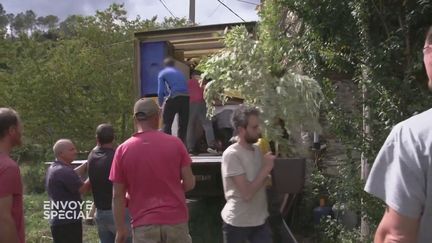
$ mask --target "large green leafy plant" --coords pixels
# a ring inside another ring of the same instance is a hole
[[[233,28],[227,33],[224,40],[225,48],[202,62],[198,68],[204,71],[203,75],[214,80],[207,89],[206,100],[210,108],[214,99],[226,100],[226,94],[220,90],[233,90],[240,93],[246,103],[258,107],[262,112],[266,136],[271,140],[279,144],[280,152],[285,155],[293,153],[291,144],[301,145],[301,132],[319,130],[318,117],[322,95],[320,86],[315,80],[297,72],[295,67],[289,68],[276,74],[272,70],[273,54],[278,52],[270,48],[264,35],[256,38],[243,26]],[[284,136],[284,128],[290,136],[289,142]]]
[[[343,156],[327,158],[337,163],[337,175],[331,177],[323,172],[318,172],[319,176],[311,176],[312,180],[318,178],[328,190],[330,201],[342,203],[368,221],[363,221],[362,226],[369,226],[370,230],[362,230],[358,227],[351,231],[336,224],[328,224],[325,231],[329,242],[367,242],[382,215],[382,203],[363,192],[364,180],[368,173],[367,164],[371,164],[386,137],[394,125],[418,112],[430,108],[431,96],[426,90],[424,71],[421,52],[424,39],[424,27],[431,25],[432,4],[428,1],[418,0],[412,1],[328,0],[324,1],[302,0],[266,0],[261,7],[260,15],[261,19],[257,42],[249,43],[248,48],[238,48],[236,43],[231,45],[234,49],[227,51],[225,59],[235,59],[229,54],[240,52],[251,59],[241,57],[246,67],[239,68],[230,61],[213,63],[222,67],[212,67],[231,77],[231,72],[255,70],[249,67],[249,63],[260,64],[265,73],[270,72],[270,77],[281,77],[293,70],[299,70],[319,81],[323,89],[324,97],[322,108],[327,138],[341,144]],[[341,99],[340,89],[344,86],[353,89],[349,97],[352,101]],[[243,76],[255,78],[264,76],[259,72],[251,72]],[[257,58],[253,57],[256,48],[263,50]],[[280,103],[275,103],[274,108],[280,108]],[[241,39],[232,41],[246,42]],[[302,212],[302,216],[311,211]],[[331,150],[333,144],[328,144]],[[303,205],[310,203],[302,201]],[[320,242],[326,240],[320,237]],[[246,84],[249,79],[242,81]]]
[[[325,98],[323,105],[323,115],[325,119],[328,138],[341,144],[343,156],[329,158],[337,167],[337,174],[332,179],[326,172],[320,172],[326,179],[324,184],[329,192],[331,201],[344,204],[351,210],[357,212],[362,219],[361,227],[354,229],[353,233],[360,231],[360,235],[352,234],[353,239],[348,239],[339,226],[328,224],[325,231],[329,242],[368,242],[383,213],[382,202],[363,192],[364,180],[368,175],[368,170],[383,142],[394,125],[417,112],[430,108],[431,96],[426,90],[423,66],[421,60],[421,50],[424,39],[424,27],[431,24],[430,17],[432,6],[429,1],[380,1],[360,0],[350,1],[330,0],[324,1],[300,0],[267,0],[262,11],[263,24],[273,26],[273,29],[267,28],[274,36],[272,45],[280,48],[289,54],[290,60],[300,65],[305,73],[321,81]],[[291,14],[295,15],[300,21],[299,33],[293,38],[282,38],[285,27],[289,27],[288,23],[281,27],[280,23]],[[340,94],[343,86],[352,88],[349,99]],[[328,145],[331,150],[334,143]]]

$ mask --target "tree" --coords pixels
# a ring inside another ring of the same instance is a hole
[[[76,32],[80,21],[82,18],[82,16],[76,15],[69,15],[65,20],[60,23],[59,28],[60,32],[65,38],[76,36]]]
[[[185,18],[164,17],[164,19],[160,25],[160,28],[164,29],[175,28],[187,26],[189,25],[189,24],[188,20]]]
[[[292,70],[297,70],[319,81],[325,96],[322,113],[330,133],[343,143],[346,157],[338,162],[339,174],[335,177],[323,171],[312,177],[324,179],[317,184],[325,185],[330,195],[330,201],[345,204],[349,209],[359,212],[362,218],[367,219],[372,233],[382,215],[383,204],[363,192],[364,183],[361,179],[367,177],[367,171],[392,126],[414,114],[429,108],[432,100],[426,88],[421,53],[424,37],[424,27],[431,24],[432,5],[428,2],[420,0],[414,1],[348,1],[332,0],[326,1],[266,0],[261,7],[260,14],[261,20],[257,35],[259,41],[247,49],[239,47],[245,40],[238,36],[231,45],[236,47],[238,52],[226,52],[225,58],[218,53],[220,68],[213,65],[212,69],[220,70],[223,78],[230,78],[235,83],[243,77],[243,82],[250,81],[249,66],[239,70],[235,64],[231,69],[227,67],[233,60],[240,59],[254,67],[255,59],[263,60],[262,64],[276,77],[280,77]],[[348,237],[354,241],[369,241],[365,231],[362,239],[356,238],[358,228],[351,231],[342,228],[335,222],[331,222],[325,231],[329,242],[344,241]],[[352,97],[352,106],[347,107],[344,100],[340,100],[337,91],[337,85],[348,85],[353,88]],[[250,60],[242,58],[254,52],[257,45],[264,46],[267,58],[249,56]],[[364,171],[359,170],[362,153]],[[251,72],[260,78],[261,72]],[[276,102],[277,107],[285,107]],[[238,75],[233,79],[232,74]]]
[[[46,16],[41,16],[37,18],[36,23],[40,30],[51,33],[54,32],[58,32],[56,29],[58,25],[59,18],[57,16],[53,15],[48,15]]]
[[[287,66],[282,70],[275,60],[278,55],[277,49],[268,44],[273,39],[266,28],[271,26],[262,26],[258,37],[255,41],[244,27],[235,27],[226,35],[224,40],[225,46],[224,50],[212,56],[197,67],[204,71],[203,75],[214,80],[207,88],[206,100],[211,108],[215,99],[223,100],[227,98],[222,90],[230,89],[239,91],[244,98],[246,103],[259,107],[262,111],[266,136],[271,140],[280,145],[280,151],[282,155],[292,155],[300,150],[293,150],[291,145],[295,144],[297,149],[302,147],[301,133],[305,131],[315,131],[320,129],[318,119],[322,92],[318,83],[309,77],[299,74],[294,66]],[[284,137],[284,129],[289,133],[292,144]]]
[[[30,35],[32,34],[34,29],[35,29],[36,23],[36,14],[31,10],[27,10],[25,13],[24,21],[25,23],[25,28]]]
[[[10,31],[12,37],[13,36],[12,29],[12,25],[14,18],[15,17],[13,13],[10,13],[6,14],[6,15],[8,22],[8,26],[10,27]]]
[[[24,34],[26,30],[26,25],[25,14],[21,12],[16,15],[11,23],[11,26],[12,32],[16,34],[17,35]]]
[[[53,15],[47,15],[46,17],[45,15],[44,23],[46,27],[47,25],[48,29],[48,30],[52,30],[56,28],[58,24],[59,18],[57,16]]]
[[[266,1],[260,15],[265,25],[267,19],[273,22],[274,29],[267,29],[274,35],[284,39],[274,39],[273,46],[280,47],[281,55],[288,54],[287,59],[300,64],[302,71],[320,81],[326,98],[323,113],[329,125],[328,129],[342,141],[346,149],[346,158],[339,162],[339,176],[334,179],[325,174],[323,176],[330,179],[327,187],[333,201],[344,203],[352,210],[361,212],[362,218],[367,218],[372,229],[376,226],[382,214],[383,204],[364,193],[362,189],[364,184],[360,179],[367,177],[367,165],[370,165],[393,125],[417,112],[430,108],[431,98],[425,88],[420,51],[422,47],[424,27],[430,24],[431,4],[424,1],[347,1],[332,0],[321,2],[313,1],[280,0]],[[343,84],[349,84],[356,88],[353,93],[354,106],[346,108],[341,100],[337,99],[335,78]],[[299,33],[295,38],[285,38],[290,25],[287,20],[291,14],[300,20]],[[329,241],[344,240],[340,237],[344,230],[334,228],[329,230]],[[360,153],[362,156],[364,171],[360,172]],[[371,236],[364,231],[362,242]],[[284,23],[285,27],[280,28],[280,23]],[[336,224],[329,224],[332,228]]]
[[[9,21],[7,15],[7,14],[2,5],[1,3],[0,5],[0,35],[2,35],[3,36],[6,32],[6,28],[9,23]]]
[[[4,49],[0,47],[0,54],[9,53],[8,58],[4,57],[6,68],[2,70],[1,65],[4,56],[0,56],[0,77],[6,80],[0,83],[0,104],[13,107],[21,113],[25,128],[25,135],[27,144],[37,144],[46,149],[50,148],[55,140],[64,137],[72,138],[83,152],[94,146],[94,130],[97,124],[104,122],[111,122],[116,129],[118,142],[130,136],[132,131],[131,106],[135,97],[133,93],[133,32],[160,28],[162,24],[158,23],[154,19],[144,20],[139,19],[129,20],[123,5],[114,4],[104,11],[99,11],[92,16],[70,16],[59,25],[59,38],[42,38],[38,31],[34,31],[31,35],[21,38],[8,40],[10,45]],[[39,24],[49,25],[48,16],[38,19]],[[25,29],[19,25],[15,32],[25,33]],[[22,12],[17,19],[21,21]]]

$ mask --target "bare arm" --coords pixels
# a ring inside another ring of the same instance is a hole
[[[112,205],[114,217],[115,225],[117,230],[116,235],[116,243],[121,243],[126,242],[127,237],[128,233],[128,230],[125,223],[125,200],[126,190],[124,184],[118,183],[113,183],[113,198]]]
[[[91,185],[89,179],[87,179],[79,189],[80,194],[84,194],[91,191]]]
[[[265,183],[270,171],[266,171],[262,169],[261,170],[257,176],[252,182],[248,181],[245,175],[245,174],[235,176],[231,177],[235,185],[239,191],[243,200],[247,201],[251,200],[258,190],[260,190],[265,184]]]
[[[86,162],[82,164],[74,169],[75,172],[81,177],[83,177],[87,172],[87,167],[88,163]]]
[[[190,165],[188,166],[186,166],[182,167],[181,172],[181,176],[183,188],[185,192],[192,190],[195,186],[195,176],[194,176]]]
[[[231,177],[235,185],[239,191],[243,200],[248,201],[252,199],[259,189],[260,190],[265,185],[267,178],[273,167],[274,163],[275,156],[268,152],[264,157],[264,163],[256,178],[252,181],[247,180],[246,176],[243,174]]]
[[[410,218],[402,215],[397,212],[389,207],[388,207],[385,212],[383,217],[377,229],[375,236],[374,243],[408,243],[417,242],[417,235],[419,227],[419,219]]]
[[[11,194],[8,196],[0,198],[0,242],[16,243],[20,242],[18,240],[18,234],[16,229],[15,222],[12,216],[11,211],[13,199]]]

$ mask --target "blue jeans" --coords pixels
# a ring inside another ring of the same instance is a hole
[[[212,122],[206,117],[207,113],[206,102],[204,101],[197,103],[189,103],[189,119],[187,133],[187,148],[190,150],[194,150],[196,142],[196,126],[200,123],[203,128],[205,133],[205,137],[207,142],[207,146],[214,148],[215,144],[215,139]]]
[[[100,240],[100,243],[113,243],[115,242],[116,230],[113,213],[112,210],[101,210],[97,209],[96,215],[95,219],[99,236]],[[131,234],[130,221],[130,216],[128,210],[126,210],[126,213],[125,218],[126,224],[129,229],[129,233]],[[130,235],[127,240],[128,243],[132,243],[132,239],[131,235]]]

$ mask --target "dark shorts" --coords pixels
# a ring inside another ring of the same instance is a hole
[[[247,227],[238,227],[234,226],[224,223],[222,229],[223,227],[223,237],[224,243],[245,243],[247,239],[249,243],[272,243],[272,237],[271,230],[267,222],[264,224],[259,226]]]

